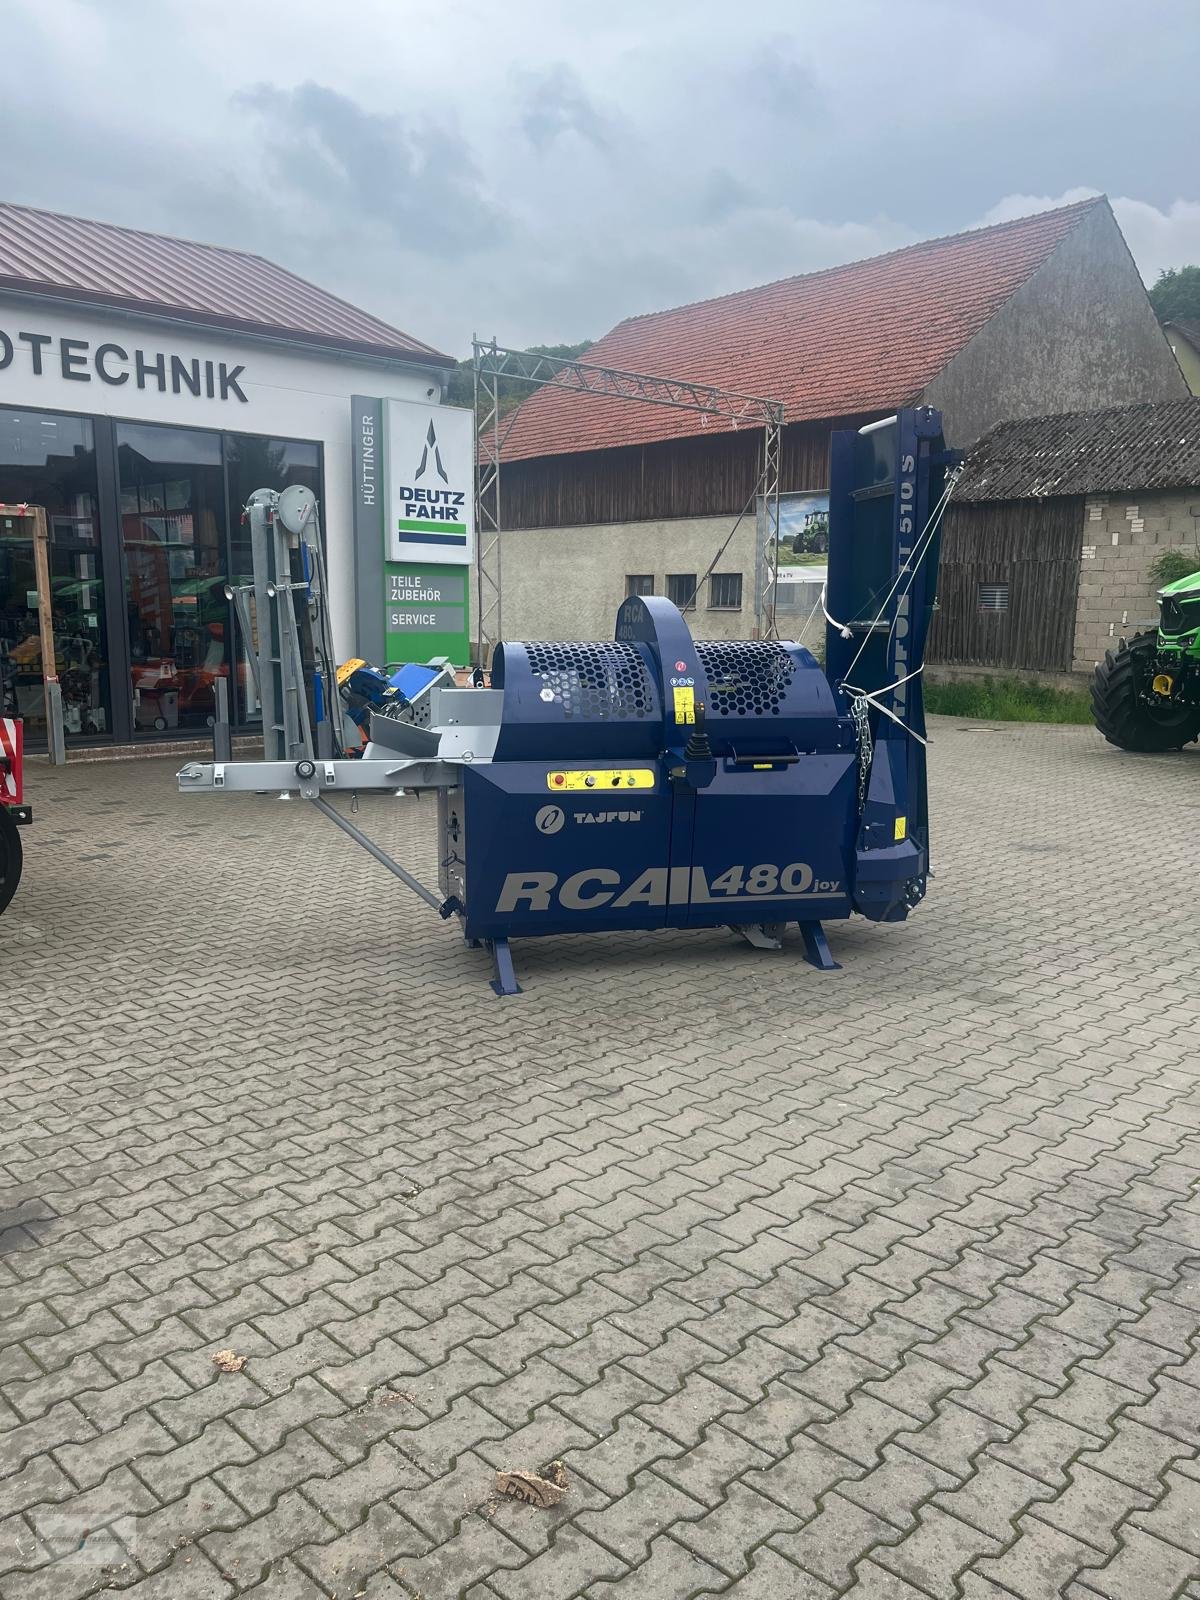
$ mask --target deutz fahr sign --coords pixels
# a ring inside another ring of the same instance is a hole
[[[385,403],[384,427],[386,440],[385,492],[386,496],[385,560],[402,563],[468,565],[474,556],[473,458],[473,414],[466,409],[390,400]]]
[[[469,566],[474,554],[473,497],[473,413],[460,408],[355,395],[352,402],[357,653],[382,665],[449,657],[456,666],[466,666],[469,656]]]

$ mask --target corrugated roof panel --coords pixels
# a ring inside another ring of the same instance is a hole
[[[0,286],[95,300],[161,316],[207,320],[217,325],[289,337],[401,360],[429,358],[434,366],[454,365],[450,357],[258,255],[20,206],[0,203]]]
[[[1176,488],[1200,488],[1200,397],[1001,423],[984,436],[971,451],[954,493],[957,500],[984,501],[1162,490]]]
[[[888,409],[915,397],[965,344],[1104,199],[1096,198],[1027,218],[911,246],[879,257],[624,321],[592,347],[584,359],[595,364],[704,383],[783,402],[790,422]],[[707,431],[698,414],[629,402],[607,401],[546,387],[534,392],[518,411],[504,453],[508,460],[694,436]]]

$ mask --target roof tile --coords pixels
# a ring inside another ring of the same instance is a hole
[[[0,287],[113,305],[172,318],[305,341],[400,360],[431,358],[432,365],[451,366],[453,361],[422,342],[255,254],[0,202]]]
[[[588,363],[712,385],[783,402],[788,422],[885,410],[914,398],[1090,212],[1107,201],[1098,197],[1034,216],[914,245],[886,255],[623,321],[587,352]],[[708,430],[697,413],[543,387],[532,394],[517,412],[503,453],[508,460],[695,436]]]

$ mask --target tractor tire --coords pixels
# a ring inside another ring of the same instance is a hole
[[[1157,649],[1157,632],[1148,631],[1125,641],[1117,652],[1108,651],[1094,672],[1091,689],[1094,723],[1106,740],[1121,749],[1142,753],[1158,753],[1176,750],[1200,737],[1200,713],[1189,707],[1155,709],[1140,698],[1140,685],[1148,675],[1150,661]]]
[[[20,830],[6,806],[0,805],[0,915],[5,910],[14,895],[21,877],[23,861],[23,852]]]

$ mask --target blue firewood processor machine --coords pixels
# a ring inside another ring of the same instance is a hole
[[[696,641],[678,607],[660,597],[629,597],[617,612],[615,639],[605,642],[506,642],[495,647],[488,686],[458,687],[446,668],[416,675],[421,688],[368,706],[368,741],[360,759],[347,759],[328,686],[307,729],[264,728],[265,760],[190,763],[178,774],[181,792],[282,790],[309,800],[445,918],[458,917],[468,943],[491,950],[497,994],[519,993],[509,945],[514,938],[583,932],[729,926],[759,948],[779,949],[787,925],[798,926],[808,960],[822,969],[836,968],[822,924],[858,913],[874,921],[902,922],[925,895],[929,873],[926,743],[920,675],[934,599],[941,523],[958,456],[944,448],[938,411],[912,408],[832,440],[825,667],[803,645],[774,639]],[[440,893],[420,883],[329,802],[329,793],[373,789],[437,792]],[[284,648],[254,664],[255,676],[277,674],[266,700],[283,706],[297,695],[285,667],[302,652]],[[292,542],[302,574],[314,568],[315,553],[304,549],[305,530],[315,528],[315,508],[306,507]],[[282,593],[313,606],[302,583],[274,585]],[[270,517],[270,499],[260,491],[247,511]],[[276,528],[275,567],[295,560],[280,542]],[[284,603],[283,632],[299,607]]]

